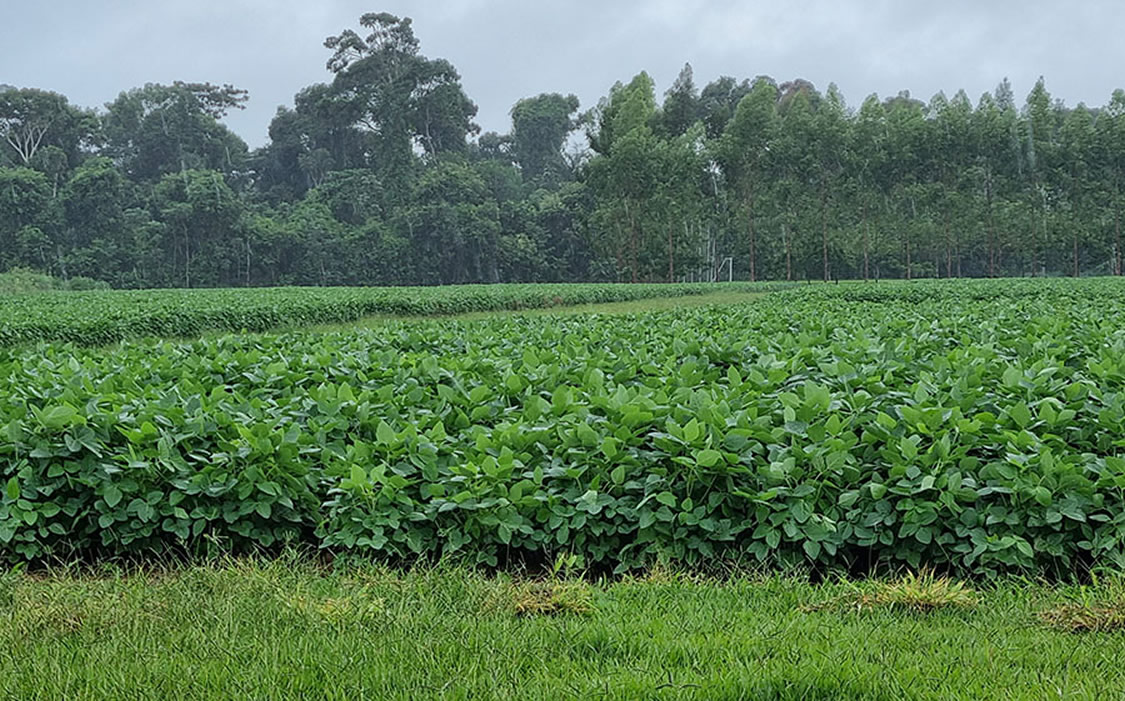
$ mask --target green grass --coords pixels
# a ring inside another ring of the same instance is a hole
[[[977,592],[974,604],[922,612],[893,606],[815,608],[817,604],[853,594],[856,584],[835,583],[813,586],[795,579],[743,575],[719,581],[672,574],[604,583],[565,582],[571,605],[549,616],[518,609],[528,594],[543,588],[454,568],[397,572],[361,564],[321,570],[299,559],[189,567],[172,573],[26,576],[9,574],[0,579],[0,698],[29,699],[371,698],[376,699],[685,699],[1120,698],[1125,692],[1125,633],[1064,633],[1041,623],[1038,613],[1068,599],[1069,592],[1011,581]],[[1100,596],[1121,596],[1119,583],[1099,587]]]

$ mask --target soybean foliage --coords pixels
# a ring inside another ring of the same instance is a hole
[[[471,285],[436,287],[275,288],[61,292],[0,295],[0,347],[43,341],[64,341],[85,345],[103,345],[129,338],[152,337],[190,337],[206,331],[264,331],[284,327],[352,321],[374,315],[446,315],[484,311],[513,310],[703,294],[720,290],[765,290],[766,285],[734,284],[551,284]]]
[[[821,567],[930,566],[974,575],[1013,571],[1056,575],[1125,563],[1125,281],[813,286],[773,293],[750,304],[623,316],[513,316],[471,322],[431,320],[343,332],[221,337],[184,342],[127,342],[110,351],[47,343],[0,360],[0,468],[5,491],[0,506],[0,552],[11,561],[199,550],[209,543],[235,550],[295,542],[395,559],[457,557],[494,567],[517,555],[552,558],[562,550],[621,571],[662,560],[692,565],[728,560]]]

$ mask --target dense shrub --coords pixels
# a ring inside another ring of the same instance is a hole
[[[16,268],[0,273],[0,294],[8,295],[69,290],[74,291],[109,290],[110,286],[106,282],[78,276],[64,280],[32,270],[23,268]]]

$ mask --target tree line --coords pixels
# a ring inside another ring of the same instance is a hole
[[[358,25],[326,40],[331,81],[306,87],[271,120],[268,144],[253,151],[221,121],[248,101],[247,91],[228,85],[180,82],[130,89],[100,110],[83,109],[51,91],[0,86],[0,270],[31,268],[61,278],[88,277],[120,287],[443,284],[512,281],[804,280],[1122,274],[1121,218],[1125,199],[1125,92],[1117,89],[1104,106],[1069,106],[1051,97],[1042,78],[1019,105],[1007,80],[973,103],[963,91],[922,101],[905,92],[850,107],[833,84],[822,92],[808,81],[721,77],[699,88],[688,65],[662,97],[647,73],[615,85],[598,104],[584,112],[574,95],[544,94],[520,100],[512,109],[509,134],[481,133],[455,66],[423,54],[409,18],[367,13]]]

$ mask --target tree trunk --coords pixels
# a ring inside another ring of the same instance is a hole
[[[782,231],[785,250],[786,270],[786,281],[792,281],[791,241],[791,236],[787,230],[786,224],[782,223]]]
[[[190,239],[188,234],[185,230],[185,288],[191,288],[190,269],[191,258],[190,243]]]
[[[67,268],[61,245],[56,245],[56,251],[57,261],[60,268],[62,280],[69,280]]]
[[[828,282],[830,278],[827,235],[828,231],[827,214],[827,198],[826,185],[822,180],[821,193],[821,208],[822,230],[822,250],[823,278],[824,282]]]
[[[674,253],[673,228],[670,224],[668,227],[668,283],[674,283]]]
[[[905,249],[906,271],[906,280],[912,280],[912,273],[911,252],[909,239],[908,238],[904,241]]]
[[[909,233],[904,240],[905,246],[906,270],[906,280],[912,280],[912,265],[910,244]],[[917,212],[915,199],[911,195],[910,200],[911,212],[912,216],[911,223],[917,220]]]
[[[628,199],[625,203],[626,214],[628,218],[631,279],[631,283],[637,283],[638,279],[637,262],[637,229],[636,216],[629,207]]]
[[[948,206],[944,210],[943,224],[944,230],[945,246],[946,278],[952,278],[952,237],[949,219]]]
[[[748,230],[749,228],[749,265],[750,281],[755,283],[757,278],[756,271],[756,238],[754,224],[753,199],[753,195],[747,192]]]
[[[956,262],[956,275],[959,279],[963,277],[962,268],[962,258],[960,245],[961,243],[959,236],[954,240],[954,254]]]
[[[1122,262],[1121,229],[1120,218],[1120,212],[1116,205],[1114,209],[1115,227],[1115,274],[1119,276],[1123,275]]]
[[[1080,277],[1079,254],[1079,248],[1078,231],[1077,227],[1073,227],[1073,234],[1072,238],[1073,246],[1073,277]]]
[[[635,218],[630,225],[630,231],[631,283],[638,283],[638,238]]]
[[[989,170],[986,180],[986,192],[988,228],[988,274],[991,279],[995,277],[996,254],[995,245],[995,229],[992,196],[991,173]]]
[[[615,217],[615,226],[617,230],[615,253],[617,268],[616,280],[620,283],[620,271],[625,265],[625,255],[624,251],[625,241],[621,231],[621,223],[619,218]]]
[[[869,224],[867,212],[866,200],[862,204],[863,251],[863,278],[865,282],[869,279]]]

